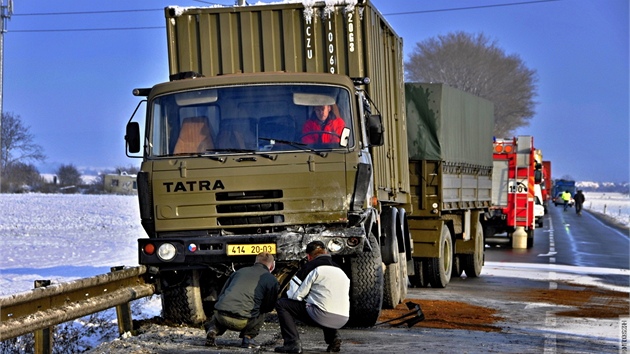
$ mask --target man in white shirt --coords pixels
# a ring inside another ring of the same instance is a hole
[[[340,267],[334,263],[323,242],[319,241],[313,241],[307,245],[306,252],[308,261],[296,274],[291,280],[289,289],[286,298],[279,299],[276,305],[284,346],[274,348],[276,352],[285,353],[302,353],[302,349],[298,331],[295,323],[296,319],[310,325],[318,326],[323,329],[325,341],[328,345],[327,352],[339,352],[342,341],[337,330],[347,323],[349,316],[350,302],[349,298],[350,280]]]

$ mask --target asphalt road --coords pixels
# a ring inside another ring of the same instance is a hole
[[[585,212],[579,217],[572,208],[566,212],[551,206],[544,220],[544,227],[535,231],[534,248],[527,250],[516,250],[503,246],[486,247],[486,263],[480,278],[454,278],[446,289],[418,288],[409,289],[407,300],[420,300],[440,304],[448,302],[465,304],[480,309],[496,310],[496,319],[491,325],[497,330],[428,328],[416,325],[410,328],[385,325],[364,329],[341,329],[343,339],[342,352],[347,353],[576,353],[626,353],[622,344],[622,328],[626,328],[630,312],[628,293],[630,274],[628,265],[630,248],[627,231],[616,229]],[[176,328],[153,324],[145,325],[138,336],[124,338],[103,345],[89,353],[259,353],[274,352],[274,347],[282,344],[277,322],[271,315],[257,339],[263,346],[259,349],[240,349],[237,334],[229,331],[217,340],[219,348],[207,348],[203,346],[204,332],[197,328]],[[325,352],[326,346],[320,329],[301,326],[301,337],[305,353]],[[592,285],[583,285],[586,278]],[[452,311],[445,307],[437,311]],[[466,323],[468,319],[463,317],[459,321]]]

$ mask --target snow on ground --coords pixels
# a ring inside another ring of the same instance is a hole
[[[614,219],[621,224],[628,226],[630,226],[630,196],[625,194],[616,193],[584,192],[585,198],[584,209],[604,214]]]
[[[33,281],[41,279],[48,279],[56,283],[107,273],[114,266],[137,266],[137,238],[147,236],[140,225],[137,196],[101,195],[19,194],[1,194],[0,202],[0,296],[27,291],[33,288]],[[487,263],[484,269],[484,275],[508,276],[539,280],[550,280],[550,273],[558,280],[568,280],[573,283],[601,286],[589,275],[596,274],[628,274],[628,270],[560,266],[556,265]],[[628,196],[617,193],[586,193],[585,209],[605,214],[626,225],[630,225],[630,200]],[[135,319],[152,317],[160,313],[160,297],[139,300],[134,315]],[[93,346],[103,339],[85,338],[84,348]],[[630,292],[627,286],[616,290]],[[115,315],[112,310],[109,316],[114,317],[111,321],[115,324]]]
[[[3,194],[0,199],[0,281],[0,296],[32,289],[34,280],[47,279],[57,282],[107,273],[112,266],[137,266],[137,238],[146,236],[140,224],[137,197],[131,196],[104,195],[22,194]]]

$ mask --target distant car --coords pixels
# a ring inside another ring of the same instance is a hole
[[[564,202],[561,196],[562,194],[563,193],[559,193],[553,199],[554,206],[563,205],[564,205]],[[575,204],[574,200],[571,196],[571,198],[569,201],[568,206],[571,207]]]

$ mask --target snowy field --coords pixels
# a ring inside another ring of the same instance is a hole
[[[1,194],[0,202],[0,296],[31,290],[35,280],[47,279],[57,283],[106,273],[114,266],[137,266],[137,238],[146,236],[140,225],[137,196],[99,195]],[[512,277],[535,279],[548,279],[550,271],[560,277],[566,276],[572,281],[597,286],[587,274],[594,274],[595,270],[576,267],[568,269],[539,269],[542,265],[526,265],[486,262],[483,274],[489,276],[501,276],[509,273]],[[617,193],[586,193],[585,209],[605,214],[625,225],[630,225],[630,198]],[[147,318],[160,314],[159,298],[155,296],[148,300],[144,299],[135,302],[134,319]],[[82,343],[71,351],[88,349],[105,340],[111,340],[116,337],[115,314],[112,309],[108,314],[111,327],[106,335],[94,337],[82,337]],[[627,270],[599,269],[608,274],[627,274]],[[73,325],[79,334],[86,320],[76,320]],[[624,287],[618,291],[630,291]]]
[[[630,196],[618,193],[608,193],[588,192],[584,192],[585,198],[584,209],[594,212],[604,214],[616,220],[619,224],[630,225]]]

